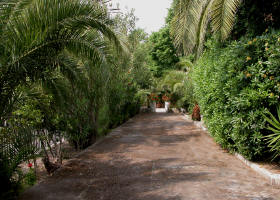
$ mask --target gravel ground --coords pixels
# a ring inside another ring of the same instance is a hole
[[[84,200],[190,200],[275,200],[280,199],[280,188],[276,186],[270,186],[267,180],[257,174],[239,160],[220,148],[207,133],[194,126],[191,121],[186,121],[180,114],[150,113],[136,116],[120,127],[112,131],[110,136],[89,148],[70,161],[61,169],[41,183],[27,190],[19,199],[26,200]]]

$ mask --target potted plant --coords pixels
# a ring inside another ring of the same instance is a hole
[[[152,110],[152,112],[155,112],[156,108],[156,102],[158,101],[158,97],[155,93],[151,93],[150,96],[151,103],[150,106]]]
[[[163,94],[162,99],[165,103],[165,109],[167,113],[169,110],[170,104],[169,100],[170,102],[170,98],[166,95],[164,95]]]

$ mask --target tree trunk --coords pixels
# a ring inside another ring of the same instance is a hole
[[[88,115],[91,128],[91,134],[90,132],[88,137],[89,145],[90,145],[96,142],[98,131],[98,122],[97,124],[98,116],[98,110],[99,109],[95,108],[93,101],[92,100],[89,104],[88,111]]]

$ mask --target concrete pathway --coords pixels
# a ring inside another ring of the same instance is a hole
[[[150,113],[137,116],[120,127],[112,131],[111,135],[99,143],[82,152],[77,158],[73,159],[54,175],[42,183],[33,187],[24,193],[20,199],[29,200],[112,200],[275,200],[280,199],[280,187],[270,186],[266,180],[257,174],[232,155],[228,154],[217,145],[213,141],[206,133],[194,126],[192,122],[184,119],[180,114]]]

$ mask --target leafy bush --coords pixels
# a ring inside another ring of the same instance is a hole
[[[184,108],[188,113],[192,113],[193,109],[195,105],[196,99],[195,101],[194,90],[193,83],[192,79],[188,77],[184,82],[184,83],[182,91],[182,95],[183,94],[181,99],[179,99],[177,103],[177,107],[182,108]]]
[[[151,48],[149,53],[155,65],[153,70],[156,77],[160,77],[162,76],[164,71],[170,69],[174,69],[176,64],[179,60],[178,56],[176,55],[176,51],[171,39],[169,31],[170,31],[169,26],[166,26],[162,28],[157,32],[153,32],[149,39],[149,40],[151,44]]]
[[[273,116],[273,114],[269,112],[267,117],[265,114],[264,117],[266,120],[270,125],[268,128],[268,130],[272,131],[273,133],[266,136],[265,135],[265,139],[267,142],[268,146],[270,149],[270,151],[274,153],[273,158],[274,159],[280,156],[280,119],[280,108],[278,105],[277,110],[277,118]]]
[[[2,185],[0,188],[0,199],[13,199],[13,196],[17,195],[21,187],[22,180],[24,177],[19,167],[21,163],[30,159],[33,159],[35,154],[38,153],[38,146],[35,145],[35,139],[34,135],[30,129],[31,128],[21,126],[20,128],[16,127],[10,125],[10,127],[0,127],[0,177]]]
[[[29,186],[33,186],[36,182],[36,175],[34,169],[30,167],[29,171],[25,174],[24,180],[27,185]]]
[[[166,93],[170,94],[170,101],[173,106],[177,108],[184,108],[187,112],[192,112],[193,106],[194,108],[195,101],[193,93],[193,84],[191,78],[184,71],[170,70],[172,71],[168,71],[158,83],[158,90],[162,91],[163,94],[167,94]]]
[[[265,128],[265,121],[262,115],[267,109],[272,110],[279,100],[280,90],[280,76],[279,72],[280,64],[280,32],[272,32],[252,39],[244,38],[239,41],[235,41],[223,48],[219,47],[215,40],[209,40],[206,45],[208,49],[198,62],[192,73],[194,84],[194,91],[211,134],[221,146],[230,150],[238,152],[247,158],[252,160],[261,159],[266,155],[267,149],[262,136],[267,134]]]

